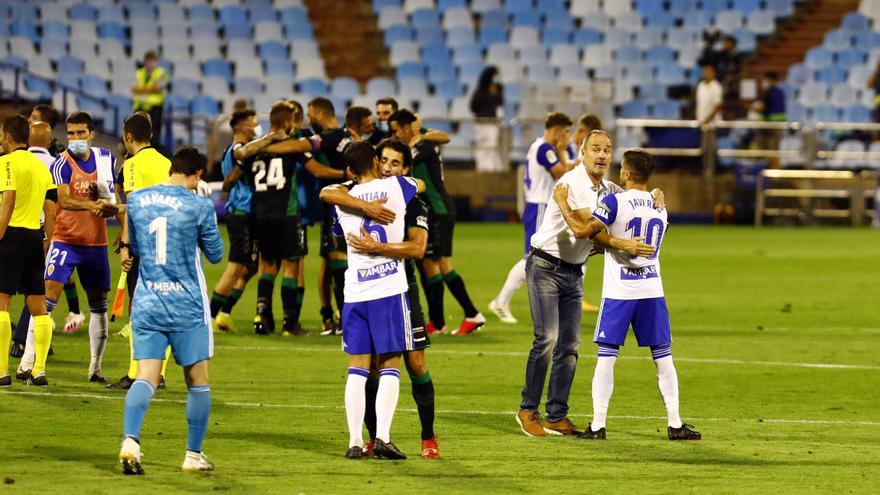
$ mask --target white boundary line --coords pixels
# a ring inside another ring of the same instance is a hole
[[[744,422],[794,424],[843,425],[880,426],[880,421],[813,420],[805,419],[741,419],[719,418],[689,418],[688,420],[699,422]],[[344,410],[344,405],[284,404],[230,401],[232,402],[217,402],[213,405],[230,407],[253,408],[303,409],[338,410]],[[126,396],[82,393],[64,393],[42,392],[8,390],[1,393],[13,395],[41,397],[66,398],[85,398],[122,401]],[[517,411],[492,411],[439,409],[436,414],[454,415],[514,416]],[[652,420],[665,420],[667,416],[618,415],[620,416],[608,416],[613,419]],[[186,400],[153,398],[152,402],[179,404],[186,404]],[[411,408],[397,408],[399,412],[418,413],[417,409]],[[572,417],[592,417],[587,414],[571,414]]]
[[[734,359],[700,358],[691,358],[674,356],[674,361],[679,362],[765,366],[781,366],[820,369],[845,369],[868,370],[880,370],[880,366],[825,363],[809,363],[774,361],[753,361]],[[322,347],[245,346],[227,345],[216,345],[214,349],[234,349],[264,351],[311,352],[331,352],[343,354],[338,348]],[[428,353],[433,354],[478,355],[508,357],[518,357],[523,358],[527,357],[528,352],[508,351],[449,350],[432,348]],[[622,356],[617,359],[638,360],[650,360],[650,356]],[[586,359],[597,359],[594,354],[579,356]]]

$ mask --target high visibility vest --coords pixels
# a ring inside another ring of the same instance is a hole
[[[147,111],[152,108],[164,105],[165,89],[163,88],[160,92],[148,94],[136,94],[133,99],[135,111]],[[136,81],[138,87],[142,87],[163,81],[167,82],[168,76],[163,67],[157,65],[149,74],[145,66],[136,70]]]

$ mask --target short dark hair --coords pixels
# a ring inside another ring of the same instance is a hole
[[[373,161],[376,155],[376,151],[370,143],[365,141],[358,141],[350,144],[344,149],[344,159],[346,166],[352,170],[356,175],[361,176],[374,165]]]
[[[603,125],[601,119],[597,115],[593,114],[583,114],[578,120],[579,125],[581,125],[592,130],[603,130]]]
[[[335,110],[332,101],[325,97],[317,97],[309,101],[308,105],[323,113],[331,115],[335,115]]]
[[[387,148],[399,153],[403,156],[403,165],[407,168],[412,168],[412,153],[409,147],[402,142],[396,139],[389,138],[381,141],[378,145],[376,151],[376,155],[381,159],[384,150]]]
[[[159,58],[157,52],[153,50],[150,50],[145,53],[144,57],[144,61],[149,60],[158,60]]]
[[[655,167],[655,163],[652,155],[645,151],[641,150],[629,150],[624,153],[623,158],[623,162],[630,172],[630,178],[635,182],[641,184],[646,184]]]
[[[274,128],[278,129],[286,122],[292,120],[293,114],[293,107],[285,101],[279,101],[272,105],[269,116],[270,125]]]
[[[66,125],[73,124],[86,124],[89,131],[93,131],[95,128],[94,121],[91,115],[87,112],[77,111],[77,112],[70,113],[65,121]]]
[[[200,170],[204,173],[207,168],[207,157],[203,154],[199,152],[197,148],[189,146],[184,146],[179,148],[172,158],[170,172],[172,174],[177,173],[189,176],[195,175]]]
[[[152,135],[152,126],[149,118],[139,113],[134,113],[125,119],[123,129],[123,134],[131,134],[134,141],[142,143],[149,142]]]
[[[48,104],[38,104],[32,109],[39,113],[42,121],[47,123],[52,129],[57,125],[60,120],[60,113],[52,106]]]
[[[20,115],[15,114],[9,116],[4,119],[2,128],[4,133],[8,133],[16,143],[27,144],[29,139],[30,127],[26,118]],[[12,150],[5,150],[8,152]]]
[[[381,105],[390,105],[392,108],[392,112],[396,112],[399,108],[398,102],[392,97],[385,97],[381,98],[375,101],[376,106]]]
[[[253,109],[244,109],[246,110],[237,111],[232,114],[229,125],[234,130],[237,125],[242,122],[252,117],[256,116],[256,111]]]
[[[354,128],[358,127],[363,119],[372,117],[372,111],[366,107],[360,106],[352,106],[347,109],[345,116],[345,126],[348,127]]]
[[[293,107],[294,115],[294,121],[299,122],[303,120],[304,113],[302,105],[296,99],[290,99],[286,102]]]
[[[545,122],[545,129],[550,129],[557,126],[568,127],[572,126],[572,122],[569,116],[563,113],[559,112],[551,112],[547,114]]]
[[[403,127],[414,123],[417,119],[414,113],[406,109],[399,109],[390,115],[388,119],[389,126],[391,122],[397,122],[399,126]]]

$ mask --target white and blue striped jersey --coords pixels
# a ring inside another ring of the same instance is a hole
[[[632,257],[625,252],[614,250],[606,251],[604,263],[603,298],[630,300],[664,297],[664,293],[661,279],[659,255],[662,240],[668,228],[667,211],[655,209],[652,193],[633,189],[607,196],[592,215],[606,225],[611,236],[623,239],[645,236],[644,242],[656,248],[655,254],[650,257]]]
[[[407,206],[415,196],[418,186],[414,179],[406,177],[392,177],[384,179],[375,179],[364,184],[355,185],[348,194],[370,202],[385,198],[384,207],[393,211],[397,216],[391,224],[374,223],[371,219],[356,212],[334,206],[333,213],[336,218],[333,228],[333,233],[338,236],[350,234],[361,236],[361,226],[377,241],[385,243],[403,242],[405,231],[405,221]],[[345,274],[344,301],[348,303],[376,300],[406,292],[408,287],[403,261],[378,255],[354,252],[351,246],[348,246],[348,268]]]
[[[527,154],[526,171],[524,181],[524,198],[527,203],[546,204],[550,199],[556,181],[549,170],[560,162],[559,158],[554,147],[540,136],[530,147]]]
[[[213,203],[210,199],[197,196],[183,187],[163,184],[138,190],[128,196],[128,224],[132,254],[140,258],[139,278],[133,298],[132,325],[140,329],[159,331],[189,331],[210,325],[211,321],[207,289],[202,268],[202,252],[212,264],[222,260],[224,245],[218,229]]]

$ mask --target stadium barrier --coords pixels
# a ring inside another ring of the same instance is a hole
[[[850,219],[853,226],[861,226],[866,217],[874,216],[875,212],[866,209],[866,201],[875,194],[877,177],[876,173],[865,171],[858,173],[850,171],[786,170],[768,170],[760,171],[756,185],[755,226],[762,227],[765,216]],[[776,206],[767,206],[769,198],[795,200]],[[837,207],[841,201],[846,201],[846,208]],[[815,200],[826,200],[817,205]]]

